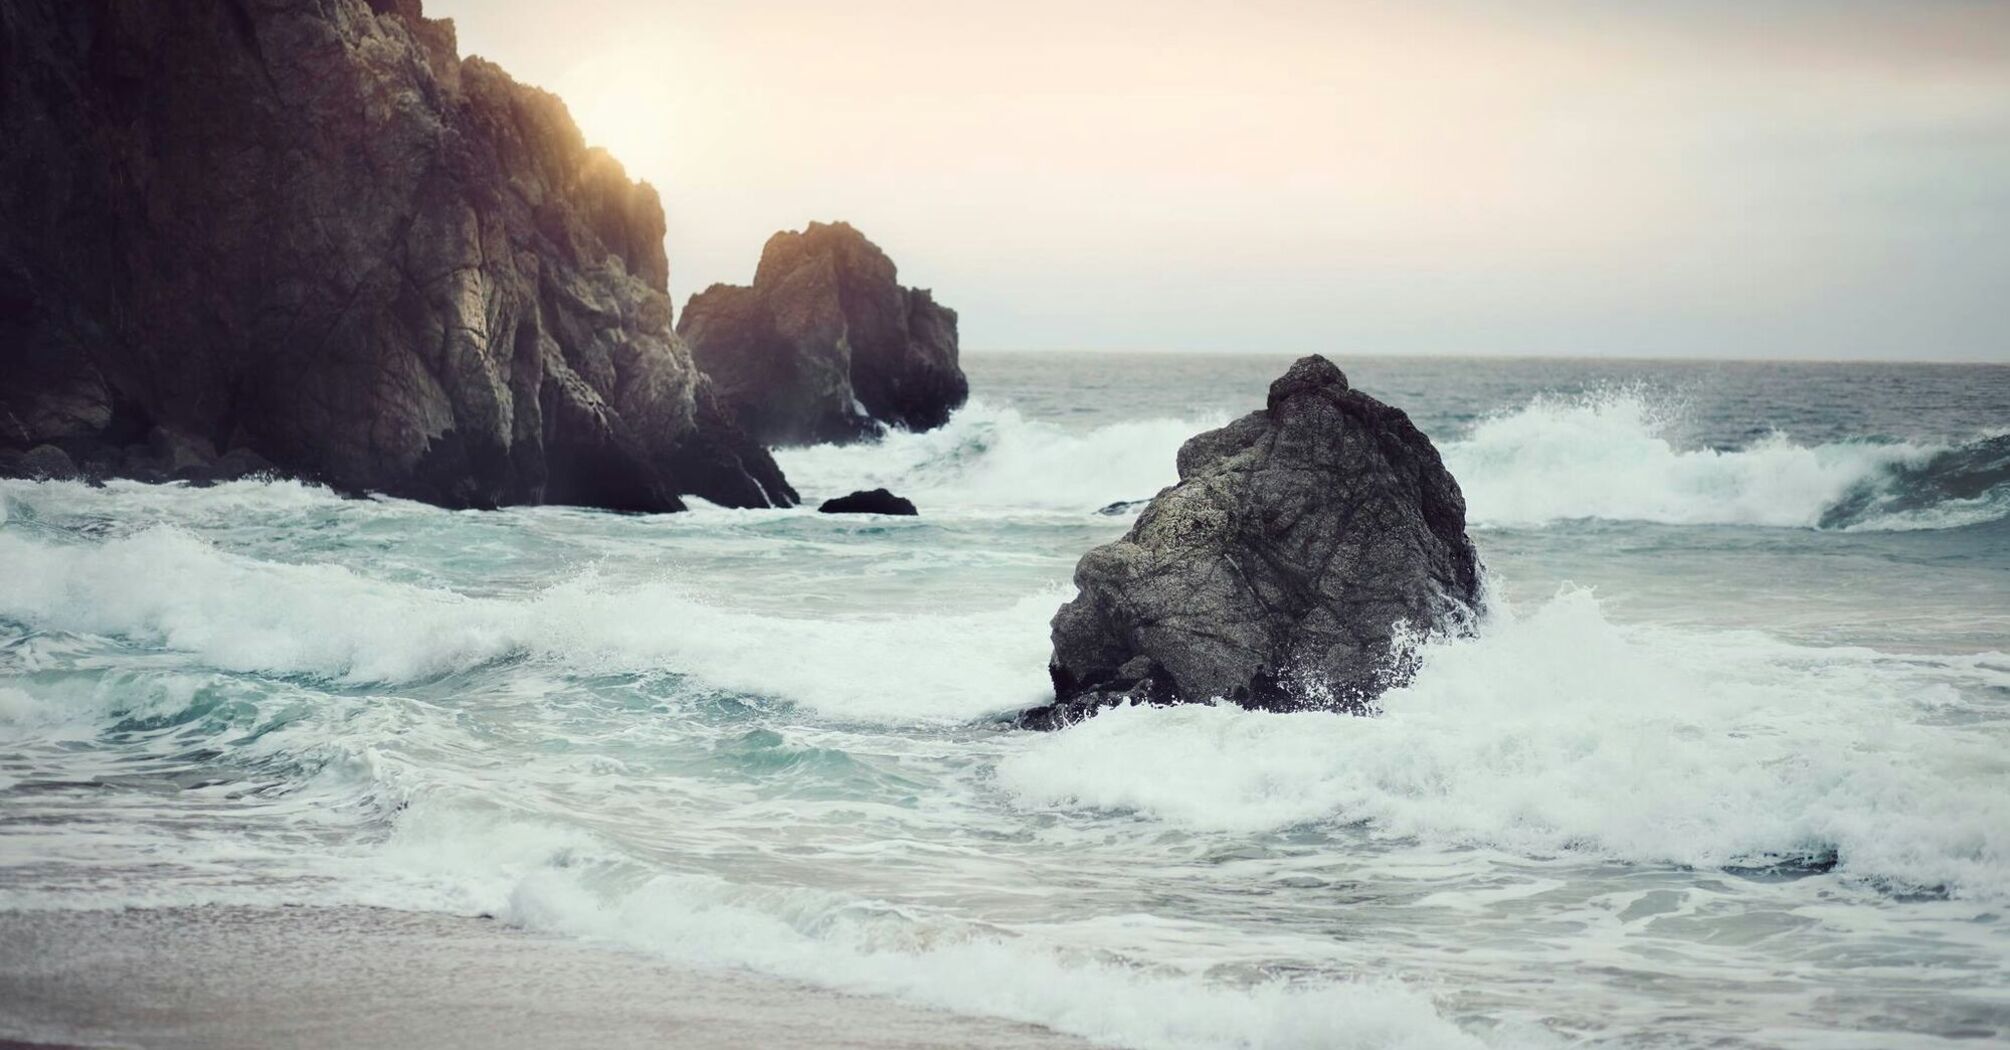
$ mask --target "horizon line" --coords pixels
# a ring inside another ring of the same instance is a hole
[[[1691,355],[1609,353],[1605,354],[1472,351],[1381,351],[1359,352],[1338,351],[1232,350],[1181,348],[984,347],[962,349],[962,354],[988,354],[1219,357],[1299,357],[1314,353],[1358,359],[1399,360],[1582,361],[1652,363],[1905,365],[1965,367],[2010,367],[2010,356],[2000,361],[1981,358],[1913,358]]]

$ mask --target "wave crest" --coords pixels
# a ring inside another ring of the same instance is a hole
[[[1723,525],[1880,530],[1960,527],[2010,515],[2010,439],[1992,437],[1961,447],[1856,441],[1805,446],[1777,432],[1739,449],[1680,448],[1668,435],[1673,419],[1638,390],[1565,398],[1541,397],[1517,411],[1480,422],[1464,438],[1443,445],[1443,455],[1467,497],[1470,519],[1475,526],[1524,527],[1575,519],[1608,519],[1682,525]]]
[[[880,485],[916,500],[926,514],[945,509],[1091,511],[1114,502],[1147,498],[1176,481],[1175,455],[1180,445],[1193,435],[1227,421],[1221,417],[1195,421],[1164,418],[1114,422],[1083,431],[1025,418],[1012,408],[974,400],[940,429],[923,433],[893,432],[877,443],[779,450],[776,457],[793,483],[811,501]]]
[[[0,533],[0,619],[77,635],[117,637],[193,653],[213,668],[304,677],[350,685],[425,681],[507,660],[524,659],[582,674],[673,672],[714,688],[786,700],[833,716],[868,721],[956,722],[1031,705],[1046,693],[1043,623],[1060,599],[1057,591],[1038,591],[1002,607],[959,615],[916,615],[830,620],[769,615],[711,604],[670,579],[610,581],[590,572],[522,598],[481,597],[365,576],[340,565],[269,562],[225,551],[178,527],[157,527],[96,543],[51,543]]]
[[[1640,389],[1568,397],[1542,396],[1516,410],[1481,421],[1461,438],[1439,441],[1441,453],[1465,493],[1474,527],[1539,527],[1569,520],[1596,519],[1683,525],[1732,525],[1877,531],[1956,528],[2010,517],[2010,435],[1995,435],[1957,446],[1858,440],[1804,446],[1776,431],[1742,448],[1685,448],[1671,435],[1677,417]],[[940,430],[919,434],[897,432],[874,444],[783,450],[777,457],[798,488],[815,500],[880,485],[917,500],[927,514],[1016,511],[1078,513],[1147,498],[1176,481],[1175,456],[1182,442],[1227,420],[1158,418],[1111,423],[1082,431],[1026,418],[1012,408],[975,400]]]
[[[1322,712],[1271,714],[1204,705],[1110,710],[1002,763],[999,780],[1028,805],[1130,810],[1186,828],[1240,834],[1311,824],[1369,822],[1376,834],[1541,855],[1567,851],[1636,862],[1719,867],[1838,862],[1844,874],[1991,898],[2010,895],[2010,796],[2004,792],[1993,727],[1946,724],[1945,710],[1960,706],[1961,687],[2004,685],[2003,657],[1899,657],[1866,649],[1800,648],[1757,633],[1614,624],[1589,591],[1567,590],[1524,615],[1499,602],[1479,635],[1427,645],[1415,680],[1384,695],[1379,718],[1341,718]]]

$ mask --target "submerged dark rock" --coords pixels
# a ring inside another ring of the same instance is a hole
[[[803,232],[777,232],[765,245],[752,286],[717,284],[690,298],[677,329],[692,348],[700,368],[716,383],[728,411],[747,433],[769,446],[855,441],[876,435],[889,425],[919,432],[940,426],[967,400],[968,386],[959,364],[956,312],[935,303],[929,291],[900,287],[893,262],[857,230],[845,223],[812,223]]]
[[[0,448],[0,477],[21,477],[39,480],[84,480],[96,484],[115,477],[158,483],[177,481],[202,486],[257,476],[269,476],[279,473],[269,461],[242,447],[219,456],[206,440],[156,427],[144,440],[118,448],[96,438],[69,441],[84,452],[82,463],[58,445],[44,444],[25,451]]]
[[[73,459],[64,451],[56,446],[44,444],[15,454],[9,462],[0,460],[0,470],[18,476],[42,480],[69,480],[80,476],[79,468]]]
[[[1401,411],[1350,388],[1342,371],[1321,356],[1304,357],[1270,387],[1267,408],[1190,439],[1178,452],[1179,482],[1153,499],[1124,538],[1086,553],[1074,573],[1080,595],[1060,608],[1052,622],[1054,704],[1022,714],[1021,724],[1038,728],[1060,727],[1114,703],[1230,701],[1249,708],[1366,710],[1381,691],[1406,673],[1400,631],[1442,631],[1466,624],[1479,606],[1479,571],[1460,490],[1429,441]]]
[[[852,514],[856,513],[913,516],[919,512],[911,501],[893,494],[885,488],[877,488],[869,491],[864,490],[828,500],[821,504],[818,509],[820,513],[839,514]]]
[[[451,22],[424,18],[419,0],[260,0],[254,3],[21,0],[0,8],[0,291],[0,449],[54,444],[97,473],[195,480],[259,463],[348,490],[374,490],[456,507],[553,501],[634,510],[677,510],[688,493],[731,506],[789,505],[796,499],[766,451],[737,430],[672,330],[661,203],[604,151],[588,148],[560,101],[478,58],[459,58]]]

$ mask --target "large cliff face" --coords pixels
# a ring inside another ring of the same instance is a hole
[[[516,83],[489,62],[458,57],[451,23],[424,19],[416,0],[8,0],[0,9],[0,285],[0,448],[54,443],[112,473],[151,431],[259,453],[288,472],[458,507],[549,501],[642,510],[678,509],[685,493],[740,507],[795,502],[768,455],[735,428],[672,330],[660,202],[604,152],[588,149],[557,97]]]
[[[746,431],[770,446],[849,441],[877,434],[885,424],[918,431],[941,426],[968,397],[968,385],[959,363],[956,312],[935,303],[929,291],[900,287],[894,263],[848,223],[812,223],[802,232],[778,232],[765,245],[752,286],[715,285],[691,298],[678,325],[702,369],[718,383],[722,399]]]

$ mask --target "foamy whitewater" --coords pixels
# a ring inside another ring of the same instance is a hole
[[[1046,627],[1081,552],[1124,531],[1134,502],[1170,483],[1180,441],[1260,404],[1278,357],[974,355],[975,401],[941,431],[779,457],[807,501],[883,484],[920,505],[917,520],[721,510],[645,518],[554,507],[462,513],[272,481],[212,487],[0,482],[0,909],[93,908],[201,903],[370,905],[477,914],[708,967],[737,967],[1140,1047],[1898,1047],[2010,1038],[2010,368],[1344,360],[1354,384],[1411,411],[1462,483],[1493,597],[1478,635],[1430,643],[1419,674],[1371,719],[1202,707],[1118,710],[1053,735],[1006,730],[996,717],[1048,698]]]

